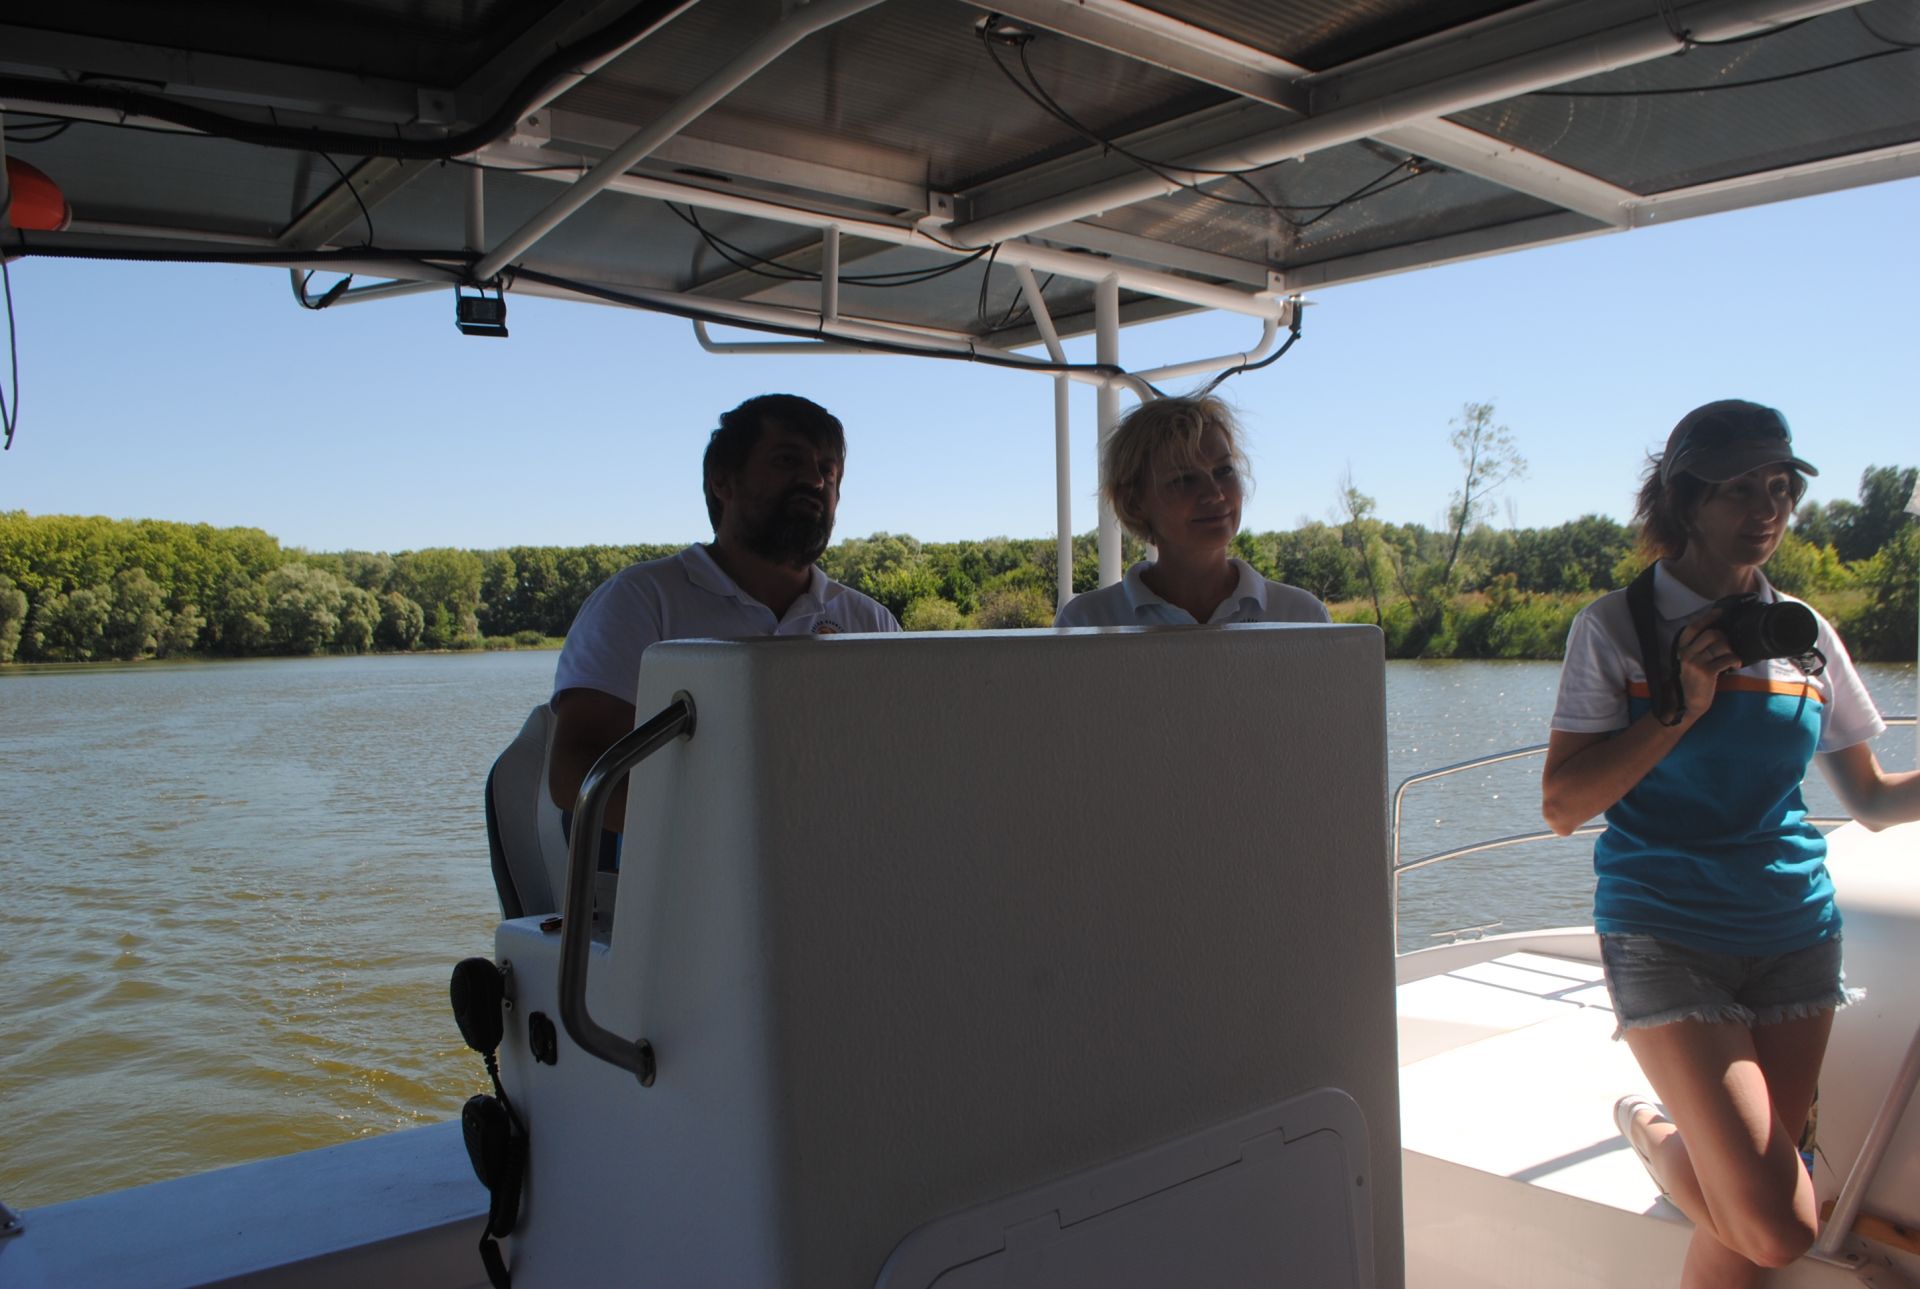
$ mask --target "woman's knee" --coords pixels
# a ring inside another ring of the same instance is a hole
[[[1816,1224],[1793,1213],[1776,1218],[1767,1218],[1724,1224],[1722,1234],[1736,1252],[1762,1268],[1776,1268],[1787,1266],[1805,1254],[1817,1236]]]

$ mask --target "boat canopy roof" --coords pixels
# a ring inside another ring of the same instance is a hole
[[[1920,0],[1154,0],[1008,0],[991,10],[953,0],[310,0],[300,5],[72,0],[12,10],[0,28],[0,86],[9,152],[56,182],[73,212],[65,231],[6,232],[10,252],[198,258],[289,266],[305,304],[334,304],[450,285],[594,298],[863,346],[964,346],[1002,353],[1092,328],[1100,283],[1117,283],[1122,322],[1211,307],[1284,321],[1288,295],[1399,271],[1920,173]]]

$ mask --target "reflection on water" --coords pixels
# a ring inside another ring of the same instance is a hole
[[[451,1117],[485,1077],[455,1031],[444,997],[451,963],[490,950],[495,911],[480,802],[486,768],[548,689],[553,654],[513,653],[33,670],[0,675],[0,866],[8,897],[0,906],[0,1105],[5,1107],[0,1199],[25,1207]],[[1393,663],[1389,668],[1390,778],[1543,739],[1558,672],[1551,664]],[[1574,841],[1471,858],[1409,876],[1403,895],[1403,948],[1419,947],[1432,931],[1504,919],[1509,927],[1586,921],[1589,844]],[[1537,760],[1462,775],[1410,795],[1404,846],[1407,856],[1537,826]],[[1914,668],[1870,667],[1869,683],[1886,711],[1914,711]],[[1882,742],[1883,762],[1912,765],[1913,734],[1901,729]],[[1815,812],[1831,811],[1823,784],[1810,784]]]
[[[552,653],[296,660],[27,672],[0,677],[0,863],[10,896],[0,907],[0,1104],[7,1108],[0,1197],[31,1205],[451,1117],[484,1076],[454,1029],[444,996],[451,962],[489,948],[496,915],[479,796],[487,767],[550,684]]]

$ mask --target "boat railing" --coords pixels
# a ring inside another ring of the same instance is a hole
[[[1393,942],[1398,953],[1400,930],[1400,901],[1402,877],[1408,873],[1459,858],[1528,843],[1559,840],[1560,834],[1544,829],[1484,840],[1436,851],[1410,859],[1402,858],[1402,829],[1405,798],[1411,788],[1464,772],[1544,755],[1549,745],[1542,743],[1499,752],[1417,773],[1402,780],[1393,794],[1391,814],[1391,891]],[[1850,821],[1847,816],[1813,816],[1807,821],[1820,828],[1836,827]],[[1570,838],[1590,837],[1604,831],[1605,824],[1589,823],[1566,835]],[[1884,717],[1887,727],[1915,726],[1915,715]],[[1492,923],[1462,930],[1482,931],[1499,923]]]

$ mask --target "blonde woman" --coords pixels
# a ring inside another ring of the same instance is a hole
[[[1329,622],[1325,606],[1308,591],[1267,579],[1228,552],[1240,526],[1242,500],[1249,480],[1242,432],[1225,404],[1214,398],[1162,398],[1140,405],[1119,423],[1101,455],[1101,492],[1127,530],[1156,547],[1157,559],[1134,564],[1119,583],[1074,597],[1057,612],[1056,627],[1185,625],[1254,622]]]

